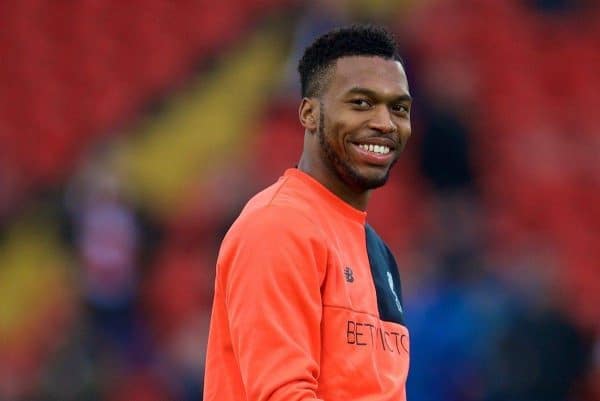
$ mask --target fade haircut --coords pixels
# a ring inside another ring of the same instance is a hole
[[[305,51],[298,65],[301,83],[301,97],[319,97],[322,93],[326,86],[330,69],[339,58],[351,56],[374,56],[402,62],[397,50],[395,41],[391,34],[385,29],[374,25],[354,25],[331,31],[316,39]]]

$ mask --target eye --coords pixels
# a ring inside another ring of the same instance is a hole
[[[392,105],[392,107],[391,108],[394,113],[404,114],[408,114],[410,112],[410,108],[406,104],[400,103],[399,103]]]
[[[349,102],[356,106],[358,107],[356,108],[363,109],[367,109],[371,107],[373,105],[372,104],[369,100],[360,98],[362,99],[354,99]]]

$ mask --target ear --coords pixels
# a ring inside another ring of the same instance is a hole
[[[316,98],[310,98],[304,97],[299,107],[299,119],[303,127],[307,130],[312,133],[316,132],[318,128],[319,114],[320,110],[319,105]]]

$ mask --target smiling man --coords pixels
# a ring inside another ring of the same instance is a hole
[[[411,136],[410,114],[411,100],[406,76],[393,40],[387,31],[373,26],[354,26],[326,33],[307,48],[299,65],[303,98],[299,110],[299,119],[305,130],[303,152],[297,167],[288,169],[278,181],[251,199],[225,237],[218,256],[214,299],[206,362],[204,400],[215,401],[347,401],[404,401],[409,362],[409,334],[404,324],[400,277],[394,257],[383,241],[366,222],[366,208],[372,190],[386,184],[390,171]]]

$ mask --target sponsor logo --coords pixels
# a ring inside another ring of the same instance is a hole
[[[388,331],[373,324],[348,320],[347,323],[346,336],[347,344],[358,346],[364,346],[387,352],[400,354],[409,353],[408,336],[402,333],[393,331]]]

